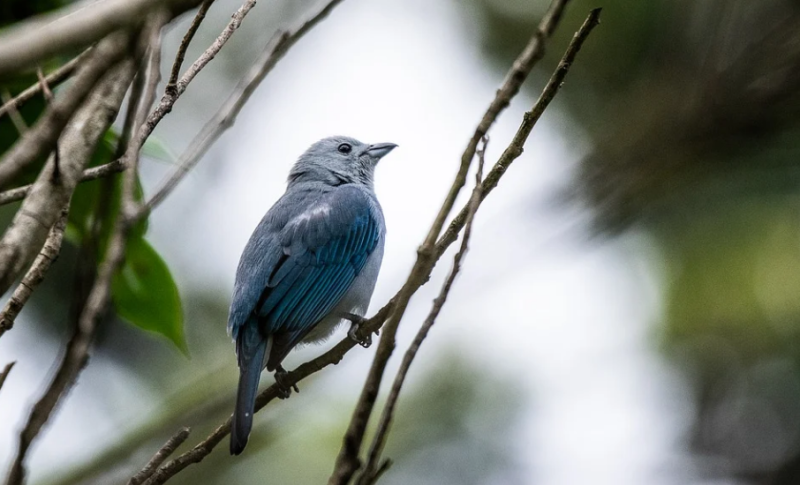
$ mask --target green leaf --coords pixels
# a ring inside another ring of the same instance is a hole
[[[112,297],[117,314],[123,319],[142,329],[160,334],[172,341],[184,354],[189,355],[184,333],[182,307],[177,287],[166,264],[152,246],[140,237],[132,237],[128,242],[125,262],[113,279],[112,286]]]

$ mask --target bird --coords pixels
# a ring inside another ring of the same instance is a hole
[[[256,396],[262,370],[275,371],[276,380],[288,397],[290,391],[279,379],[286,373],[280,363],[297,344],[316,343],[327,339],[341,323],[350,320],[351,326],[348,335],[366,346],[370,339],[359,340],[357,331],[372,297],[383,257],[386,228],[383,213],[374,189],[374,174],[377,163],[398,145],[391,143],[365,144],[351,137],[335,136],[316,141],[298,158],[289,173],[286,191],[264,216],[253,232],[242,253],[236,274],[228,321],[228,330],[234,342],[240,374],[231,428],[230,453],[237,456],[244,450],[251,430]]]

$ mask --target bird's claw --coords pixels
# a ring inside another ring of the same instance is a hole
[[[343,317],[351,322],[351,326],[348,332],[348,337],[363,347],[366,348],[370,347],[372,343],[371,333],[363,337],[359,333],[361,326],[367,319],[356,314],[348,313]]]
[[[290,397],[292,389],[297,393],[299,393],[299,389],[296,383],[290,385],[286,381],[287,376],[288,372],[281,366],[277,366],[274,376],[278,389],[278,393],[277,397],[281,399],[286,399]]]

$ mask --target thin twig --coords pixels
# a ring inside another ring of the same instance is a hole
[[[11,106],[9,110],[8,109],[9,116],[18,133],[21,135],[27,132],[28,128],[27,124],[15,106]],[[10,92],[5,88],[0,94],[0,99],[4,104],[11,105],[12,99]]]
[[[462,238],[461,246],[454,257],[452,267],[435,300],[429,313],[406,352],[396,375],[386,402],[368,454],[367,461],[356,483],[360,485],[371,485],[377,481],[383,467],[379,465],[393,419],[399,396],[409,370],[422,344],[439,315],[448,297],[453,284],[461,268],[462,261],[467,251],[474,217],[481,203],[482,178],[485,159],[485,152],[488,139],[484,135],[482,148],[477,149],[478,164],[475,176],[476,182],[468,203],[469,210]]]
[[[190,465],[201,462],[230,433],[231,417],[222,423],[210,434],[206,438],[189,450],[161,467],[145,485],[161,485]],[[283,380],[286,386],[291,386],[331,365],[338,364],[350,350],[356,346],[356,342],[352,338],[346,337],[328,351],[288,372]],[[383,307],[363,324],[362,334],[374,333],[385,323],[387,318],[394,308],[400,292]],[[256,398],[255,407],[256,412],[262,409],[281,394],[278,386],[273,384],[259,394]],[[443,252],[454,240],[445,240],[444,236],[437,241],[435,257],[437,261]],[[448,231],[454,231],[456,237],[465,224],[456,227],[453,223],[448,227]],[[415,281],[415,290],[422,286],[430,274],[430,269],[423,279]],[[501,178],[505,170],[495,173],[494,185]],[[482,201],[486,196],[487,180],[482,185]],[[387,460],[380,466],[383,472],[391,462]]]
[[[369,419],[377,397],[385,368],[394,349],[397,329],[412,296],[427,279],[438,258],[434,258],[436,241],[460,191],[466,182],[466,178],[479,141],[487,132],[499,114],[516,94],[532,68],[544,53],[544,42],[553,32],[562,15],[567,0],[554,0],[549,10],[534,36],[514,63],[475,131],[462,156],[458,171],[447,195],[422,245],[418,250],[417,259],[405,283],[396,297],[393,309],[383,328],[383,335],[380,340],[370,369],[344,438],[333,472],[329,480],[329,485],[344,485],[348,483],[360,466],[359,454]]]
[[[16,363],[16,361],[12,361],[6,365],[2,372],[0,372],[0,390],[1,390],[10,372]]]
[[[125,167],[119,159],[111,162],[84,170],[79,182],[82,182],[94,180],[124,171]],[[0,192],[0,205],[3,205],[24,199],[34,185],[31,184]]]
[[[69,199],[76,182],[70,182],[71,186],[63,187],[70,181],[78,178],[71,176],[72,171],[79,174],[93,152],[94,147],[115,117],[134,72],[132,61],[124,61],[111,69],[99,83],[85,103],[74,115],[73,122],[68,125],[62,137],[65,157],[61,184],[57,190],[64,190],[65,201],[60,198],[61,191],[55,194],[51,179],[52,167],[47,165],[38,179],[37,186],[41,183],[44,188],[38,192],[36,187],[18,212],[18,216],[37,197],[49,203],[60,203],[59,212]],[[19,436],[17,454],[13,460],[6,485],[20,485],[25,479],[25,461],[28,449],[62,398],[74,384],[75,379],[85,363],[86,353],[90,340],[87,336],[86,322],[82,321],[69,343],[61,362],[46,391],[33,407]],[[20,231],[27,234],[35,224],[41,224],[37,217],[27,227],[21,226]]]
[[[141,129],[137,132],[137,136],[142,144],[147,139],[164,116],[171,111],[176,101],[183,93],[194,78],[217,54],[241,24],[243,19],[255,4],[256,0],[247,0],[232,16],[231,20],[222,32],[215,40],[182,76],[173,89],[166,90],[156,108],[152,111]]]
[[[164,444],[155,454],[142,470],[135,474],[127,483],[127,485],[139,485],[149,478],[168,457],[187,439],[190,433],[190,428],[184,426]]]
[[[37,77],[43,93],[43,95],[48,105],[50,105],[53,101],[53,94],[40,67],[37,66]],[[60,155],[57,137],[54,143],[53,162],[53,179],[57,181],[60,175],[59,164],[60,166]]]
[[[59,254],[67,222],[68,206],[62,210],[61,215],[52,228],[39,254],[5,306],[0,315],[0,338],[8,330],[12,328],[16,318],[36,288],[43,280],[46,273]]]
[[[45,78],[47,85],[54,87],[70,77],[76,69],[80,62],[86,59],[91,48],[86,50],[47,76]],[[34,97],[42,91],[43,87],[42,82],[38,82],[24,90],[11,100],[0,106],[0,117],[13,109],[17,109],[23,104]]]
[[[178,167],[148,201],[139,216],[141,217],[160,203],[177,185],[186,174],[200,159],[220,136],[235,123],[236,118],[244,105],[261,82],[291,47],[307,32],[330,13],[343,0],[331,0],[319,10],[292,29],[278,31],[269,42],[260,60],[256,62],[246,76],[242,79],[223,105],[189,145],[188,149],[179,158]],[[177,84],[180,89],[181,81]]]
[[[194,18],[191,25],[185,34],[177,52],[172,67],[170,76],[166,87],[166,91],[174,95],[176,90],[176,85],[185,56],[187,50],[192,40],[200,25],[205,18],[206,14],[214,0],[204,0]]]

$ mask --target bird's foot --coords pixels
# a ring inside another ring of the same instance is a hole
[[[352,313],[346,313],[343,317],[351,322],[351,326],[348,332],[348,337],[363,347],[366,348],[370,347],[372,343],[372,338],[370,333],[365,336],[361,336],[360,331],[361,327],[367,320],[366,318]]]
[[[286,399],[290,397],[292,389],[299,394],[299,389],[296,383],[291,385],[286,382],[288,372],[280,365],[276,368],[274,375],[275,380],[278,387],[278,398],[282,399]]]

